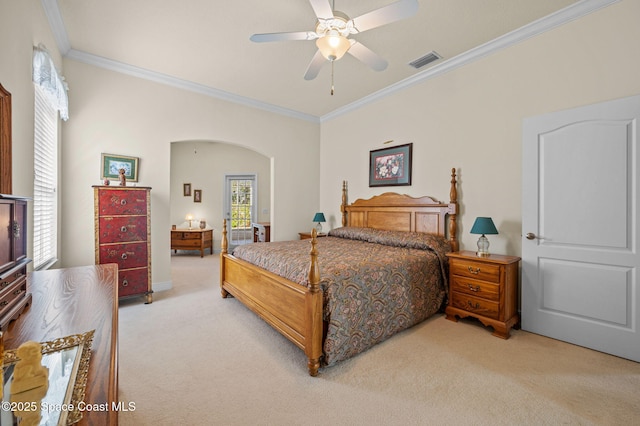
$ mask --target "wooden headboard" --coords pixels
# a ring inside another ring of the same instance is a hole
[[[441,235],[446,237],[448,228],[448,239],[454,252],[459,250],[456,219],[457,215],[457,205],[456,172],[454,167],[451,172],[450,193],[450,203],[442,203],[428,196],[416,198],[406,195],[390,192],[375,196],[369,199],[359,199],[351,204],[347,204],[347,183],[343,182],[341,211],[342,215],[342,226],[366,227],[378,229],[427,233]]]

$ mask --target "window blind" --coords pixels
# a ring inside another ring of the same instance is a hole
[[[34,233],[33,255],[34,269],[45,269],[52,265],[57,259],[57,183],[58,172],[57,168],[58,160],[57,156],[58,148],[58,123],[57,110],[52,106],[43,90],[35,84],[34,143]]]

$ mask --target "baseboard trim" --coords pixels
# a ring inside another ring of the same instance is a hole
[[[166,281],[164,282],[156,282],[152,283],[152,287],[154,292],[164,291],[172,289],[172,282],[170,281]]]

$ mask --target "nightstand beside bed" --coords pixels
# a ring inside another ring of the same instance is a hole
[[[449,284],[450,288],[449,301],[446,310],[446,318],[457,322],[457,318],[474,317],[486,326],[491,326],[494,330],[493,335],[505,339],[510,338],[510,330],[520,322],[517,309],[519,272],[518,268],[520,257],[492,254],[487,257],[478,257],[473,251],[460,251],[446,254],[449,258]]]

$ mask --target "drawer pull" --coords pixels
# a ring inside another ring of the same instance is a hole
[[[480,286],[473,287],[471,284],[468,284],[469,291],[470,290],[474,292],[479,292],[480,290]]]
[[[128,286],[128,280],[126,279],[125,278],[122,282],[122,286],[124,287]]]
[[[128,256],[127,255],[126,253],[122,253],[121,258],[122,260],[126,260]]]
[[[127,232],[127,228],[126,226],[122,226],[121,228],[121,232]]]
[[[476,275],[480,272],[480,268],[475,268],[475,269],[470,266],[469,265],[468,270],[469,272]]]
[[[12,282],[7,281],[3,281],[0,285],[0,288],[3,288],[9,285]]]
[[[470,301],[467,302],[467,303],[469,307],[473,308],[474,309],[479,309],[480,307],[480,305],[477,301],[475,305]]]
[[[6,301],[2,301],[0,304],[0,307],[3,307],[9,304],[9,302],[5,300]]]
[[[13,294],[15,296],[16,296],[22,293],[23,291],[22,289],[18,289],[14,291]]]

